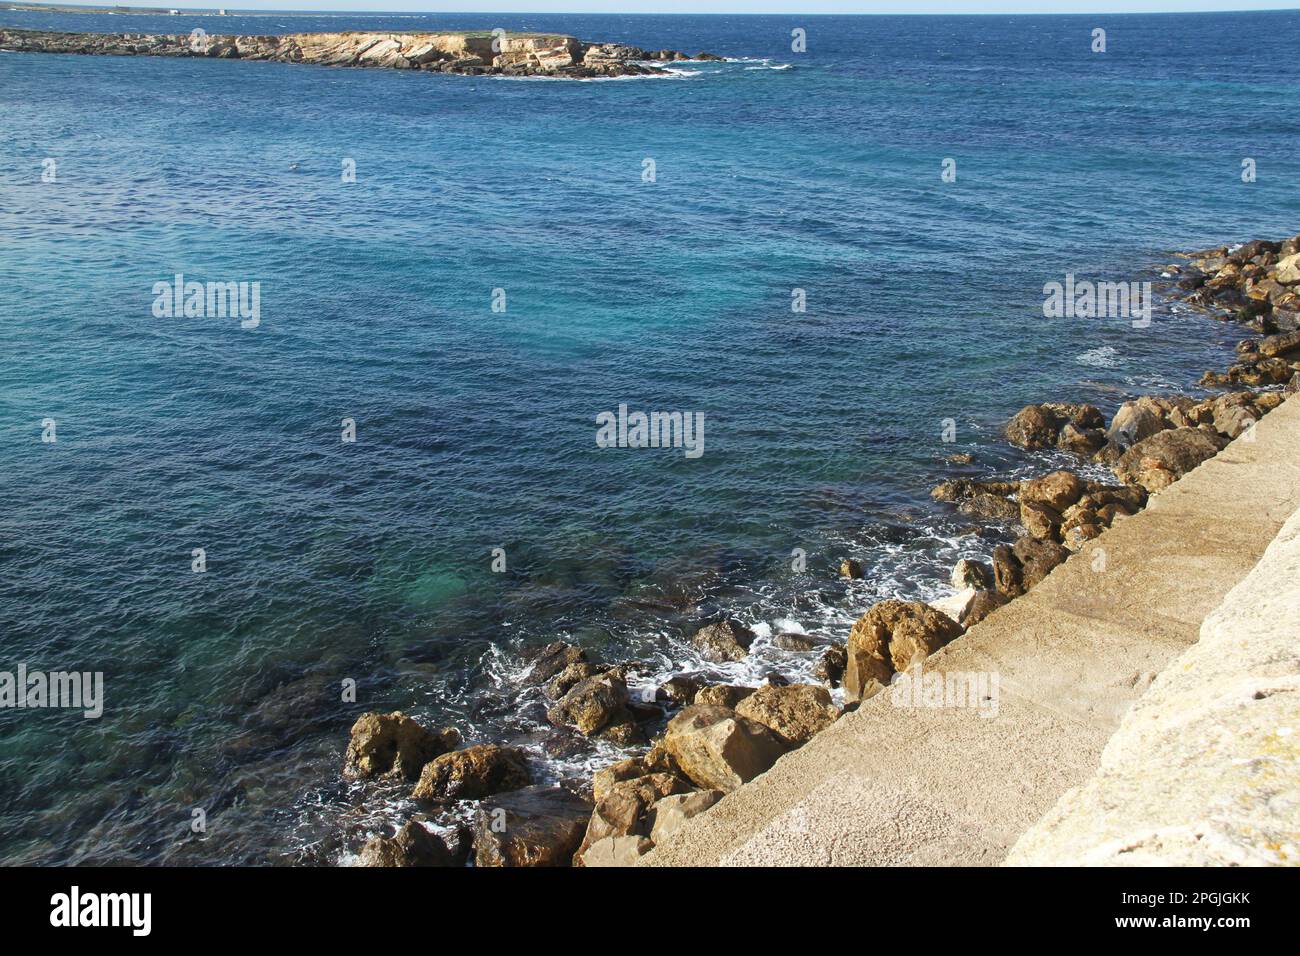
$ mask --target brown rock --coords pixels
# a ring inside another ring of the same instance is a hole
[[[1030,501],[1020,501],[1020,517],[1021,523],[1032,537],[1048,540],[1054,540],[1058,533],[1062,517],[1057,511],[1043,504]]]
[[[688,821],[711,807],[725,795],[720,790],[703,790],[690,793],[672,795],[662,798],[653,805],[648,813],[647,819],[650,826],[650,839],[656,845],[662,843]]]
[[[582,680],[572,687],[547,713],[547,719],[556,726],[572,726],[588,737],[609,725],[620,725],[627,722],[628,693],[625,682],[615,675],[607,673]]]
[[[451,852],[442,840],[414,821],[407,821],[394,837],[373,836],[362,848],[358,865],[366,867],[450,867],[455,865]]]
[[[610,837],[634,835],[645,836],[650,832],[645,812],[661,798],[672,794],[689,792],[691,786],[677,774],[656,773],[616,783],[594,805],[574,858],[581,858],[587,849],[598,841]]]
[[[1044,448],[1053,447],[1058,440],[1061,424],[1060,419],[1041,405],[1030,405],[1021,409],[1004,428],[1004,435],[1011,443],[1024,448]]]
[[[686,704],[691,702],[700,688],[699,681],[684,675],[676,675],[660,685],[656,691],[656,699],[677,704]]]
[[[961,626],[941,612],[924,603],[887,600],[874,605],[855,624],[850,633],[847,646],[847,665],[844,678],[845,698],[851,701],[864,699],[864,693],[872,679],[886,685],[895,671],[906,670],[912,663],[923,659],[962,633]]]
[[[977,592],[961,622],[966,628],[970,628],[981,621],[999,607],[1009,602],[1011,600],[996,590],[982,590]]]
[[[735,709],[737,715],[748,718],[767,727],[791,747],[799,747],[837,719],[840,711],[831,701],[829,693],[823,687],[807,684],[792,684],[784,687],[764,686],[740,703]]]
[[[590,845],[581,855],[581,862],[584,867],[628,867],[635,866],[638,859],[648,853],[653,847],[652,841],[643,836],[630,835],[603,838]]]
[[[698,705],[717,706],[733,709],[742,701],[755,692],[755,688],[736,685],[715,685],[701,689],[695,696],[694,703]]]
[[[704,659],[715,662],[740,661],[746,656],[755,636],[753,632],[738,622],[727,620],[715,624],[709,625],[697,631],[692,640]]]
[[[1014,543],[1013,552],[1021,567],[1021,579],[1023,588],[1027,591],[1042,581],[1051,570],[1068,558],[1069,552],[1066,548],[1053,542],[1023,536]]]
[[[443,802],[481,799],[496,793],[522,788],[531,782],[525,754],[521,749],[493,744],[483,744],[444,754],[425,765],[412,795],[414,798]]]
[[[459,745],[460,733],[450,726],[432,732],[400,712],[385,714],[371,712],[360,716],[351,729],[351,738],[346,752],[344,774],[351,779],[369,778],[382,775],[407,780],[416,780],[427,762]]]
[[[864,573],[862,565],[857,561],[853,559],[843,559],[840,564],[839,575],[841,578],[852,579],[861,579]]]
[[[738,715],[730,709],[698,704],[685,709],[670,721],[663,742],[682,771],[699,787],[729,792],[769,769],[788,748],[776,735],[763,725]]]
[[[1214,456],[1227,442],[1213,432],[1199,428],[1178,428],[1161,432],[1135,444],[1115,464],[1114,471],[1122,481],[1142,485],[1149,493],[1161,490],[1207,459]]]
[[[476,810],[475,833],[476,865],[480,867],[568,867],[583,838],[591,811],[591,804],[566,789],[550,786],[531,786],[485,800]]]
[[[553,642],[531,653],[531,665],[523,680],[530,685],[544,684],[565,670],[569,665],[586,661],[586,652],[580,648],[564,642]]]
[[[968,588],[985,589],[993,587],[993,574],[990,566],[977,560],[969,559],[960,559],[955,565],[950,576],[950,584],[959,590]]]
[[[996,546],[992,557],[996,590],[1008,598],[1014,598],[1024,594],[1021,566],[1011,547],[1004,544]]]
[[[1027,502],[1046,506],[1059,514],[1080,499],[1084,492],[1084,485],[1076,475],[1068,471],[1060,470],[1038,478],[1022,483],[1018,500],[1023,504]]]
[[[847,663],[846,645],[835,644],[826,649],[812,671],[813,676],[833,687],[838,686],[842,679]],[[708,701],[700,701],[697,696],[697,703],[708,703]]]

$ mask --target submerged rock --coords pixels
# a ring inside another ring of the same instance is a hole
[[[450,867],[456,865],[451,852],[442,840],[415,821],[408,821],[402,826],[394,837],[373,836],[360,851],[358,865],[366,867]]]

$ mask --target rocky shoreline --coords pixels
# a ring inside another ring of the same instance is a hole
[[[464,747],[455,728],[431,730],[400,713],[363,715],[352,728],[343,774],[350,780],[381,779],[412,787],[411,798],[424,809],[391,836],[372,836],[360,850],[359,863],[367,866],[455,865],[504,866],[630,866],[688,820],[755,777],[919,662],[1042,581],[1058,565],[1107,527],[1139,512],[1151,498],[1243,434],[1300,386],[1300,237],[1189,254],[1166,270],[1176,298],[1213,318],[1240,322],[1257,336],[1238,345],[1239,361],[1223,374],[1206,372],[1202,385],[1258,385],[1209,397],[1145,396],[1124,402],[1108,422],[1093,405],[1052,402],[1024,407],[1005,425],[1005,440],[1024,449],[1055,449],[1072,453],[1084,464],[1109,466],[1117,483],[1093,481],[1065,468],[1027,480],[947,480],[931,493],[964,514],[1019,529],[1015,543],[996,546],[989,561],[962,559],[952,570],[953,596],[934,602],[884,600],[866,610],[843,643],[826,649],[815,673],[824,684],[792,684],[773,674],[761,687],[703,683],[697,674],[679,674],[659,685],[654,703],[634,701],[627,688],[635,664],[600,665],[581,648],[561,641],[532,652],[523,680],[550,701],[546,719],[558,729],[635,750],[635,755],[608,764],[587,780],[566,780],[558,786],[539,783],[523,748],[487,743]],[[700,628],[690,639],[704,661],[743,661],[756,636],[733,619]],[[474,800],[472,817],[451,818],[450,809]],[[859,563],[846,557],[840,576],[861,577]],[[845,707],[835,705],[829,689],[843,686]]]
[[[469,75],[530,76],[580,79],[606,77],[666,75],[668,71],[652,63],[692,60],[722,60],[720,56],[702,52],[690,57],[680,51],[643,49],[616,43],[590,43],[562,34],[468,32],[403,34],[358,32],[269,35],[210,35],[202,32],[174,35],[77,33],[0,28],[0,51],[127,56],[194,57],[259,60],[346,67],[376,67]]]

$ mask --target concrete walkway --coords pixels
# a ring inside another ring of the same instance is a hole
[[[981,716],[977,709],[899,707],[883,692],[678,831],[641,861],[641,865],[997,865],[1023,833],[1053,808],[1063,793],[1091,779],[1122,717],[1160,671],[1196,641],[1203,620],[1250,571],[1300,503],[1300,399],[1293,397],[1260,421],[1252,442],[1242,438],[1154,498],[1141,514],[1119,521],[1025,596],[1002,608],[927,661],[927,671],[997,672],[1000,684],[997,717]]]

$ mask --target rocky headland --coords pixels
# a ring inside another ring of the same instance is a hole
[[[377,67],[470,75],[533,76],[575,79],[666,74],[655,62],[723,59],[713,54],[699,53],[692,57],[673,50],[648,50],[616,43],[590,43],[562,34],[468,32],[403,34],[358,32],[273,35],[210,35],[205,33],[172,35],[75,33],[2,28],[0,32],[0,51],[95,55],[185,57],[262,60],[344,67]]]

